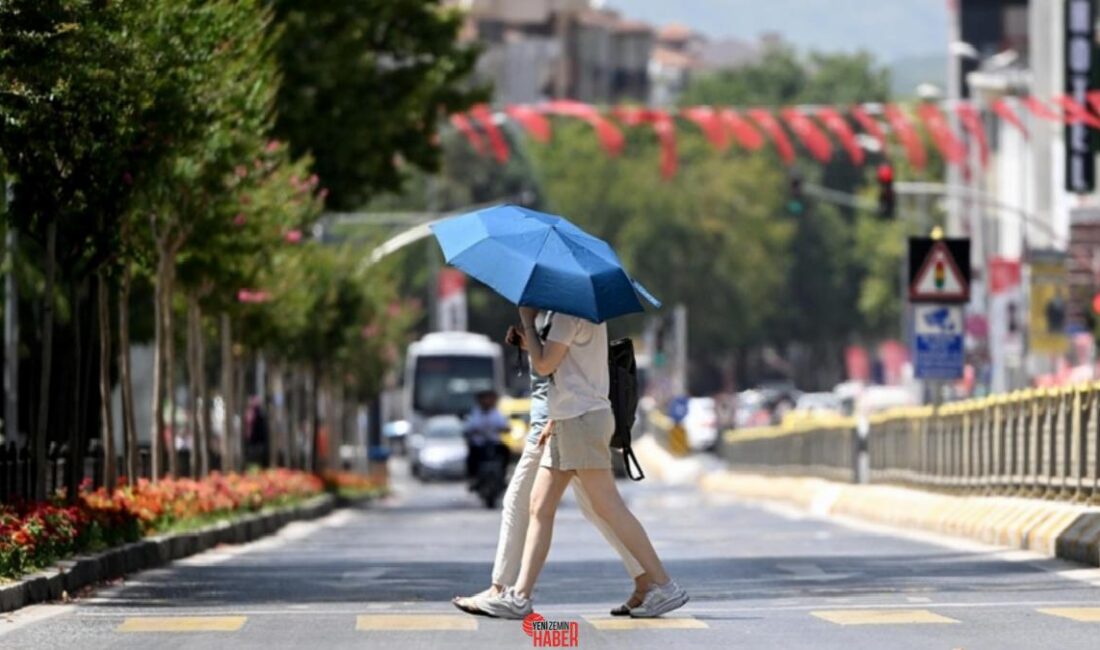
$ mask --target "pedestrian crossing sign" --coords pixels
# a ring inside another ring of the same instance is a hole
[[[909,297],[911,302],[966,302],[969,298],[970,271],[969,264],[969,239],[941,239],[911,238],[909,247],[910,259],[910,274]]]

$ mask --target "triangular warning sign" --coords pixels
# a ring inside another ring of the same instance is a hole
[[[968,283],[946,245],[940,240],[933,244],[910,287],[910,299],[916,301],[941,301],[964,300],[969,296]]]

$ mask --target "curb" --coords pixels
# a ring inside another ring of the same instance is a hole
[[[239,544],[255,540],[273,533],[287,523],[318,518],[332,512],[336,506],[336,500],[332,495],[323,494],[294,506],[271,511],[245,515],[230,521],[226,520],[189,532],[154,536],[94,554],[78,556],[57,562],[55,567],[28,575],[13,583],[0,585],[0,612],[7,612],[32,604],[61,599],[64,593],[72,594],[84,587],[146,569],[161,566],[175,560],[202,552],[220,544]]]
[[[816,478],[759,475],[725,471],[704,475],[699,484],[704,491],[729,493],[749,500],[786,502],[819,515],[842,516],[902,528],[908,528],[970,539],[984,543],[1037,552],[1044,555],[1100,567],[1100,507],[1023,497],[946,495],[889,485],[861,485],[838,483]]]

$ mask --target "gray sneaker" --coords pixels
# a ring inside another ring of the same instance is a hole
[[[506,619],[523,619],[533,611],[531,599],[518,596],[511,587],[510,588],[498,596],[491,596],[477,597],[474,603],[475,607],[482,613],[490,617]]]
[[[666,585],[653,585],[646,594],[641,605],[630,609],[630,616],[634,618],[655,618],[679,608],[688,602],[689,598],[686,592],[671,579]]]

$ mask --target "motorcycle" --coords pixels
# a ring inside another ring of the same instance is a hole
[[[500,439],[499,432],[496,437],[487,436],[478,432],[467,432],[467,438],[473,462],[467,466],[470,480],[469,489],[479,496],[486,508],[494,509],[507,487],[506,476],[510,453],[508,448]]]

